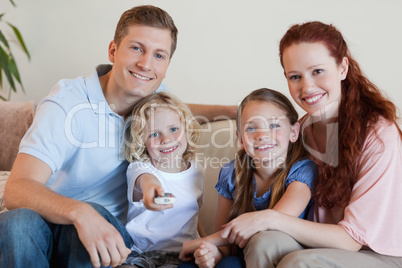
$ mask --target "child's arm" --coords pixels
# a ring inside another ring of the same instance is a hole
[[[215,233],[208,236],[197,239],[186,241],[183,243],[183,247],[181,252],[179,258],[184,261],[191,260],[193,255],[195,251],[197,251],[202,243],[208,242],[218,247],[218,246],[222,246],[227,244],[227,240],[222,238],[221,235],[221,231]]]
[[[206,237],[207,235],[207,233],[206,233],[204,228],[201,222],[200,218],[199,217],[198,222],[197,229],[200,236],[201,237]]]
[[[216,263],[224,256],[230,255],[230,252],[228,248],[221,248],[217,249],[218,247],[225,246],[230,244],[227,240],[221,237],[221,231],[222,227],[227,221],[228,217],[233,201],[225,198],[218,194],[218,201],[215,224],[215,233],[208,236],[193,240],[184,242],[182,251],[179,258],[184,261],[192,259],[193,253],[197,264],[206,263]],[[203,244],[208,246],[199,247]],[[209,260],[214,258],[214,261]]]
[[[153,174],[145,173],[140,175],[137,179],[135,183],[135,188],[140,190],[143,195],[143,202],[145,207],[149,210],[159,211],[173,207],[173,204],[159,205],[154,203],[154,198],[159,195],[160,196],[164,195],[164,190],[159,180]]]
[[[305,210],[311,198],[312,194],[311,190],[307,184],[297,181],[292,181],[288,186],[285,192],[281,198],[278,202],[273,208],[275,210],[291,216],[299,217],[301,213]]]
[[[232,243],[236,243],[240,247],[244,247],[248,242],[251,236],[260,231],[268,229],[269,223],[267,217],[263,217],[266,210],[246,213],[239,216],[227,224],[226,224],[222,233],[222,237]],[[277,211],[291,216],[298,217],[303,212],[311,198],[311,189],[304,183],[296,181],[290,183],[282,197],[273,209]]]

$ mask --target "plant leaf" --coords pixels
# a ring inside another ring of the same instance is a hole
[[[19,31],[15,26],[8,22],[6,23],[12,28],[20,43],[29,60],[30,60],[30,56],[29,52],[21,35]]]
[[[10,54],[9,63],[10,63],[9,68],[9,69],[11,73],[20,85],[23,92],[25,93],[25,91],[22,84],[20,76],[17,65],[16,64],[15,60],[12,54]]]
[[[0,31],[0,40],[9,50],[10,48],[9,44],[7,40],[3,34],[1,30]]]
[[[6,13],[2,13],[1,15],[0,13],[0,21],[1,19],[5,14]]]
[[[16,5],[13,0],[10,0],[11,4],[15,7],[16,7]]]
[[[14,92],[16,92],[16,88],[12,74],[12,73],[9,68],[9,57],[2,47],[0,47],[0,63],[2,66],[2,70],[3,70],[10,85],[10,86]]]
[[[2,69],[2,65],[0,61],[0,87],[1,88],[3,88],[2,84],[3,86],[2,79],[2,73],[4,72],[1,71]]]

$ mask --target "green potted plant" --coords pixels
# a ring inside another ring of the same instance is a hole
[[[22,91],[25,93],[21,80],[19,73],[18,68],[11,50],[10,43],[1,29],[0,30],[0,89],[4,89],[3,73],[6,78],[11,89],[8,93],[8,96],[2,96],[0,93],[0,98],[4,100],[10,100],[11,94],[12,91],[17,92],[17,82],[20,86]],[[17,40],[17,42],[21,47],[30,61],[30,55],[28,51],[24,41],[17,27],[7,21],[3,19],[5,13],[0,13],[0,23],[5,25],[11,28],[13,33]],[[10,0],[10,2],[15,8],[16,6],[13,0]]]

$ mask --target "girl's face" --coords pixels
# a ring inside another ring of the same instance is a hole
[[[179,114],[175,110],[165,107],[160,107],[151,112],[145,128],[144,134],[147,150],[151,158],[153,165],[159,169],[171,172],[177,172],[181,171],[182,165],[182,156],[187,147],[187,142],[184,122],[181,122]]]
[[[272,103],[264,101],[252,101],[247,103],[243,109],[241,116],[241,126],[240,145],[254,161],[258,165],[266,167],[276,168],[285,161],[289,144],[289,142],[294,142],[297,140],[299,132],[299,124],[291,125],[286,115],[286,112],[281,109],[276,105]]]
[[[289,90],[292,97],[297,104],[309,114],[313,114],[319,111],[327,111],[332,107],[336,108],[332,110],[337,113],[338,105],[341,94],[341,81],[345,79],[348,71],[348,60],[346,57],[342,60],[341,64],[337,65],[335,59],[330,55],[329,51],[324,44],[320,43],[305,43],[294,44],[284,50],[282,59],[283,61],[285,76],[287,78]]]

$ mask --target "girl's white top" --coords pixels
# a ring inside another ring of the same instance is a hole
[[[168,173],[158,170],[151,163],[135,162],[130,164],[127,171],[128,197],[129,204],[126,228],[134,243],[131,249],[140,253],[153,250],[173,251],[180,252],[184,241],[195,239],[200,237],[197,229],[199,211],[203,202],[204,176],[204,170],[202,166],[192,162],[190,168],[180,173]],[[173,208],[160,211],[151,211],[146,209],[142,200],[142,194],[134,186],[137,178],[144,173],[152,174],[159,179],[166,193],[171,193],[176,197],[176,201]]]

